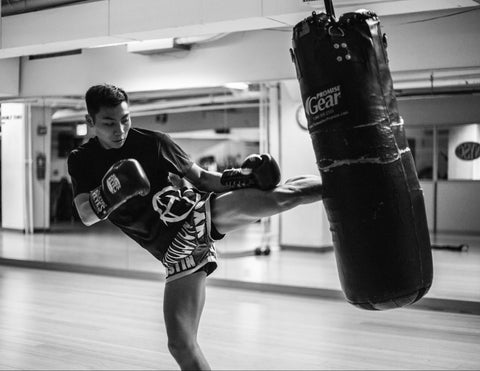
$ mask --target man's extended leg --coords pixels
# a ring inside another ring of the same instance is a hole
[[[299,176],[288,180],[284,183],[269,191],[265,191],[254,188],[246,188],[232,191],[219,195],[212,204],[212,219],[213,223],[219,232],[223,234],[234,230],[240,228],[261,218],[271,216],[293,208],[300,205],[322,200],[322,184],[320,176],[310,176]]]
[[[203,270],[166,283],[164,297],[164,316],[168,339],[168,346],[170,351],[182,370],[210,370],[210,367],[197,342],[197,335],[199,324],[205,301],[205,284],[206,274]]]

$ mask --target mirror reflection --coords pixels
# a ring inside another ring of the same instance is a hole
[[[72,184],[67,170],[66,159],[71,150],[91,138],[94,134],[85,121],[86,112],[81,98],[2,103],[2,223],[0,255],[4,261],[42,262],[74,269],[80,267],[107,272],[121,272],[132,275],[164,277],[164,270],[157,260],[106,221],[87,228],[82,224],[73,204]],[[167,133],[204,169],[216,171],[239,167],[245,157],[252,153],[268,152],[278,158],[283,181],[298,174],[318,174],[309,135],[306,130],[297,83],[293,79],[275,83],[245,84],[241,89],[226,87],[150,92],[131,92],[132,126]],[[480,138],[480,124],[432,124],[406,120],[407,136],[424,193],[434,257],[434,284],[428,296],[432,297],[474,301],[480,301],[479,286],[470,284],[480,278],[478,249],[479,245],[478,200],[480,169],[477,161],[467,161],[465,157],[475,157],[475,148],[467,147],[474,137]],[[232,232],[216,244],[220,262],[219,267],[212,277],[218,285],[240,282],[283,286],[285,290],[318,290],[323,293],[340,292],[340,285],[329,225],[322,203],[299,207],[274,217],[262,219],[242,230]],[[30,178],[23,181],[12,173],[19,151],[28,150],[32,159]],[[399,97],[400,104],[407,119],[414,111],[410,99]],[[26,131],[30,131],[30,143],[23,144],[18,138]],[[24,205],[18,205],[19,196],[26,195]],[[17,232],[25,224],[31,233]],[[41,125],[33,125],[38,118],[45,118]],[[177,183],[185,180],[171,179]]]

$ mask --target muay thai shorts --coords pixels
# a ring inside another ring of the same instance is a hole
[[[185,187],[179,188],[168,186],[154,195],[152,199],[153,209],[158,212],[161,220],[168,226],[174,228],[181,223],[181,227],[165,252],[162,262],[166,269],[166,283],[201,270],[205,271],[209,276],[217,267],[217,254],[213,242],[225,237],[216,230],[211,219],[211,202],[215,197],[215,193],[208,193]]]

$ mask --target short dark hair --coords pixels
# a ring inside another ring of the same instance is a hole
[[[88,113],[93,119],[98,112],[99,112],[101,107],[114,107],[124,102],[129,102],[127,93],[122,89],[110,84],[102,84],[100,85],[95,85],[89,88],[85,96],[85,100]]]

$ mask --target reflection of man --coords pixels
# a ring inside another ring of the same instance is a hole
[[[97,85],[86,92],[87,122],[95,131],[96,137],[72,151],[68,159],[68,165],[74,188],[74,201],[82,221],[88,226],[106,218],[161,261],[167,270],[164,298],[164,315],[168,338],[169,350],[182,369],[210,369],[197,341],[197,333],[205,298],[205,283],[207,275],[213,272],[217,265],[214,241],[222,238],[224,234],[258,220],[304,204],[322,200],[322,185],[318,176],[303,176],[292,179],[279,186],[280,173],[276,162],[267,154],[249,156],[240,169],[229,170],[222,174],[205,170],[193,162],[186,153],[165,134],[131,127],[127,94],[122,89],[109,85]],[[174,188],[168,178],[170,173],[186,178],[195,188]]]

